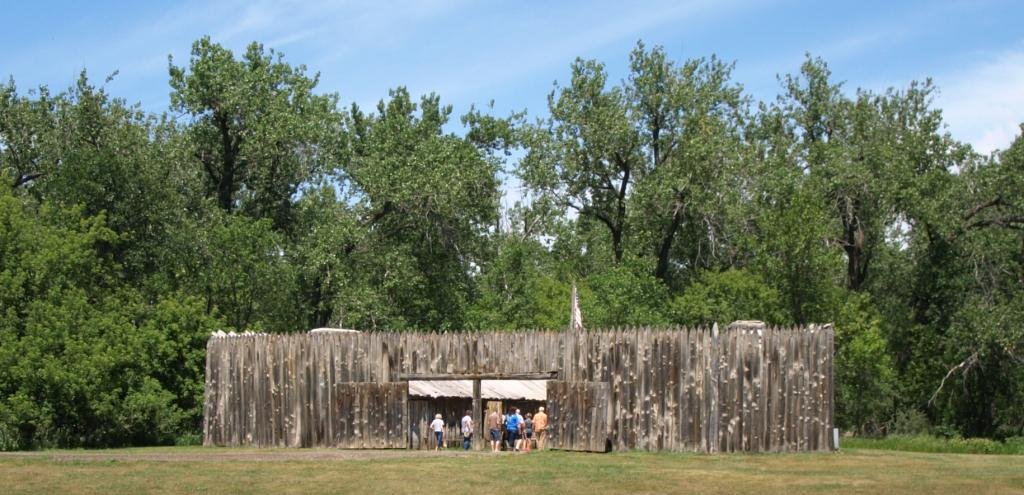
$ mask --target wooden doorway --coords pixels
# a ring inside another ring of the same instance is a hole
[[[468,381],[472,382],[471,402],[470,409],[473,414],[474,433],[473,450],[483,450],[488,443],[489,432],[484,430],[485,406],[482,399],[482,380],[489,380],[501,381],[506,380],[551,380],[557,375],[558,371],[546,371],[542,372],[502,373],[401,373],[398,378],[407,384],[411,381]],[[488,401],[486,413],[493,407],[502,408],[508,405],[497,401]],[[411,440],[408,446],[413,447]]]

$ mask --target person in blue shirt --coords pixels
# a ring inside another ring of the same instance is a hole
[[[523,419],[518,409],[514,408],[507,416],[505,425],[508,436],[508,440],[511,448],[515,451],[520,451],[520,427],[523,423]]]

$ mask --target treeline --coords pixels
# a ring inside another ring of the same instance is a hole
[[[602,62],[577,59],[567,80],[551,91],[547,116],[496,116],[475,108],[453,123],[452,109],[432,94],[415,101],[404,88],[392,89],[373,111],[342,106],[337,95],[317,92],[317,76],[255,43],[239,56],[204,38],[195,43],[188,61],[169,61],[171,109],[156,116],[109,94],[84,75],[64,92],[0,85],[0,336],[0,448],[137,445],[193,439],[201,425],[205,341],[212,330],[291,332],[326,326],[371,330],[563,328],[568,324],[570,287],[577,283],[586,326],[699,324],[756,318],[780,325],[835,322],[839,426],[862,433],[917,432],[1002,437],[1023,434],[1024,409],[1024,140],[1018,137],[1005,151],[983,157],[947,133],[929,81],[882,93],[844,90],[821,59],[808,57],[798,73],[782,78],[777,100],[756,104],[732,77],[732,66],[716,58],[670,61],[662,49],[636,45],[625,80],[610,81]],[[502,209],[502,189],[523,190],[524,201]]]

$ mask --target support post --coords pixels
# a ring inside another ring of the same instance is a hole
[[[472,444],[474,450],[481,450],[483,439],[482,417],[481,390],[481,380],[477,379],[473,381],[472,415],[473,421],[473,433]]]

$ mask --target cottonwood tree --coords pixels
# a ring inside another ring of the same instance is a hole
[[[568,210],[600,224],[607,230],[612,262],[622,263],[627,246],[656,260],[653,272],[658,278],[667,279],[673,264],[687,265],[674,259],[678,234],[691,225],[690,235],[705,235],[709,212],[701,209],[707,205],[711,210],[729,166],[735,165],[739,118],[743,101],[739,87],[730,81],[731,66],[715,58],[690,60],[678,65],[668,59],[660,46],[649,50],[640,42],[631,55],[631,73],[623,84],[609,87],[603,63],[578,59],[572,66],[570,85],[556,88],[549,96],[550,118],[525,130],[525,143],[529,151],[519,169],[524,182],[538,194],[550,197]],[[631,232],[637,239],[626,239]]]
[[[861,290],[865,283],[875,247],[882,241],[882,229],[890,206],[880,179],[881,169],[885,167],[885,149],[880,149],[879,134],[885,131],[879,125],[870,93],[860,93],[854,101],[843,94],[841,84],[831,81],[831,71],[822,59],[807,57],[798,75],[788,75],[783,80],[785,92],[778,102],[788,121],[788,133],[794,138],[797,151],[794,165],[808,174],[827,199],[832,217],[838,226],[839,234],[833,242],[842,248],[847,261],[846,286],[853,291]]]
[[[319,76],[307,76],[304,66],[292,66],[283,61],[282,55],[257,43],[251,43],[239,60],[232,52],[204,37],[194,43],[188,67],[178,67],[170,60],[171,108],[188,116],[187,130],[194,159],[204,172],[208,191],[222,209],[231,212],[240,207],[251,216],[273,219],[275,229],[282,230],[288,226],[292,199],[302,184],[336,163],[336,152],[341,136],[341,115],[336,110],[337,96],[332,94],[315,94]]]
[[[645,163],[637,177],[634,199],[633,217],[646,252],[653,252],[656,260],[654,275],[668,282],[674,266],[695,273],[699,268],[713,265],[727,243],[727,210],[738,201],[741,184],[737,182],[742,158],[741,130],[746,102],[738,85],[731,81],[732,66],[716,58],[687,60],[680,67],[668,60],[660,47],[647,52],[641,43],[631,54],[631,71],[627,86],[631,115],[641,133]]]
[[[463,312],[473,294],[472,273],[480,264],[484,238],[498,218],[498,194],[497,166],[472,141],[443,130],[451,115],[451,106],[442,105],[437,95],[426,95],[415,104],[406,88],[393,89],[389,99],[380,101],[375,113],[365,113],[354,104],[346,117],[350,134],[344,166],[337,173],[348,204],[353,208],[352,230],[343,234],[348,241],[336,248],[354,264],[347,278],[334,278],[337,293],[330,318],[375,329],[385,325],[395,328],[461,328]],[[320,284],[326,283],[326,272],[321,272]]]
[[[1024,374],[1024,335],[1019,324],[1024,306],[1024,206],[1018,192],[1024,183],[1024,137],[1018,136],[1008,148],[988,158],[964,161],[950,192],[942,196],[944,208],[932,210],[930,229],[920,235],[921,256],[915,260],[917,284],[932,289],[928,295],[915,290],[915,305],[927,304],[928,312],[923,319],[937,343],[932,359],[915,353],[905,357],[905,363],[917,366],[926,362],[931,364],[925,373],[908,376],[915,383],[918,401],[927,398],[927,404],[938,421],[955,424],[972,435],[1015,435],[1023,428],[1020,405],[1024,392],[1017,383]],[[914,343],[913,339],[903,338],[903,342]]]
[[[12,77],[6,84],[0,85],[0,173],[5,181],[5,186],[14,190],[26,188],[35,181],[44,178],[56,168],[60,161],[58,139],[56,109],[60,97],[54,97],[46,87],[41,87],[37,90],[26,95],[19,94],[15,83]]]
[[[547,99],[551,118],[525,130],[524,141],[528,151],[521,164],[519,172],[524,183],[539,194],[554,198],[559,206],[603,225],[609,236],[612,262],[618,263],[623,259],[628,197],[642,162],[640,139],[628,117],[624,91],[619,87],[607,88],[607,75],[602,62],[578,60],[572,65],[570,86],[554,90]]]

